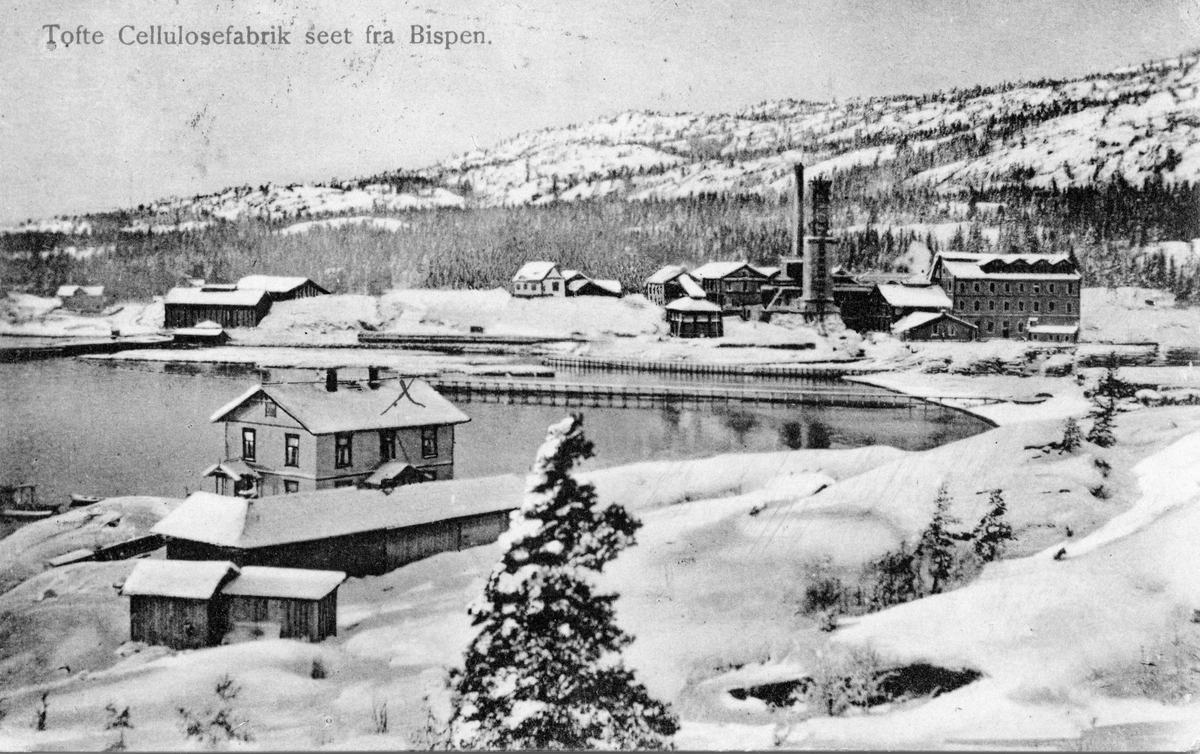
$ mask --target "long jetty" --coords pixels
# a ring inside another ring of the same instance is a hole
[[[75,339],[59,343],[11,344],[7,343],[0,347],[0,362],[18,362],[42,359],[113,353],[131,348],[144,347],[167,347],[173,342],[171,336],[134,336],[136,337],[113,339],[109,338]]]
[[[850,362],[841,363],[835,362],[796,364],[716,364],[628,359],[608,359],[589,357],[573,357],[549,356],[540,360],[546,366],[583,371],[644,372],[722,376],[743,376],[789,378],[815,378],[836,379],[844,376],[868,374],[882,371],[877,367],[873,368]]]
[[[669,403],[739,403],[867,408],[928,408],[932,405],[922,398],[883,390],[877,392],[858,390],[812,390],[753,388],[733,386],[702,387],[689,385],[587,384],[549,381],[470,380],[436,378],[427,380],[434,388],[447,397],[459,400],[516,404],[601,407],[631,407]]]
[[[481,333],[461,334],[416,334],[380,332],[361,332],[357,338],[359,345],[370,346],[418,349],[459,348],[486,346],[521,346],[557,342],[586,342],[586,339],[574,336],[534,336],[512,335],[490,335]]]

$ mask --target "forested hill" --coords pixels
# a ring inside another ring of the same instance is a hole
[[[835,230],[843,239],[839,261],[859,270],[894,263],[916,242],[931,247],[1074,252],[1092,284],[1148,283],[1189,295],[1197,292],[1200,227],[1200,53],[1195,53],[1070,80],[1047,80],[837,102],[771,101],[726,114],[628,112],[583,124],[524,133],[490,148],[447,159],[433,166],[317,185],[245,186],[203,196],[162,199],[113,214],[32,222],[8,229],[4,249],[42,255],[68,243],[61,239],[90,236],[89,248],[140,246],[145,254],[166,249],[195,273],[231,274],[245,267],[229,239],[246,248],[306,243],[252,238],[324,217],[353,216],[354,222],[317,224],[326,245],[334,232],[369,240],[371,248],[403,245],[406,260],[369,274],[371,284],[488,285],[505,282],[508,265],[532,254],[565,261],[631,283],[657,262],[739,257],[767,261],[786,247],[786,227],[777,203],[787,189],[792,161],[834,179]],[[465,209],[483,210],[488,218],[452,223],[419,218]],[[226,248],[208,255],[203,238],[221,239]],[[366,278],[348,274],[344,286],[362,289]],[[361,216],[401,218],[383,224]],[[385,232],[407,240],[380,241]],[[163,279],[180,271],[164,268]]]

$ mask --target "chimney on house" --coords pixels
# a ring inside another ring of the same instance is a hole
[[[326,368],[325,388],[327,392],[336,392],[338,388],[338,373],[336,368]]]
[[[368,369],[368,387],[373,390],[380,388],[380,368],[375,366],[370,366]]]

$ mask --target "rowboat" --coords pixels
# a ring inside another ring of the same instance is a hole
[[[99,502],[105,498],[98,496],[75,494],[70,494],[70,503],[71,507],[78,507],[90,505]]]
[[[57,511],[50,509],[3,509],[0,513],[3,517],[18,519],[37,520],[46,518],[54,515]]]

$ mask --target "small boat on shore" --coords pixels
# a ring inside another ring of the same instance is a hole
[[[79,507],[91,505],[99,502],[105,499],[104,497],[98,496],[75,494],[70,494],[70,507]]]
[[[3,509],[0,513],[5,518],[32,520],[37,520],[47,518],[55,514],[57,511],[50,509]]]

